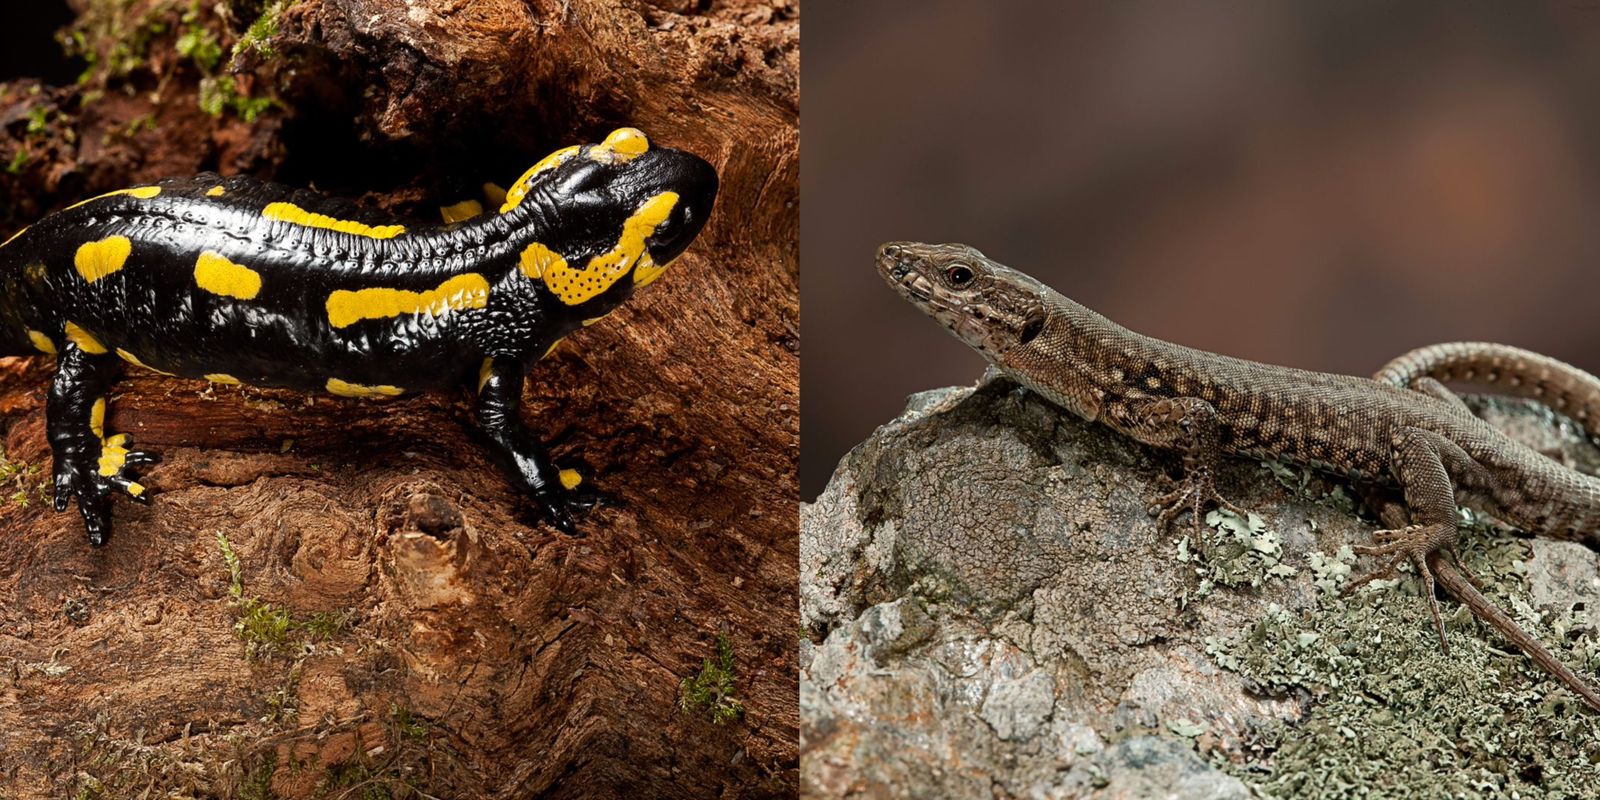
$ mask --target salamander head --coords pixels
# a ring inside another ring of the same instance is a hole
[[[617,305],[635,289],[654,281],[700,232],[712,208],[718,185],[717,173],[705,160],[683,151],[654,146],[637,130],[623,127],[598,144],[568,147],[550,155],[522,176],[508,192],[502,214],[526,207],[538,238],[522,256],[522,269],[528,276],[542,281],[556,299],[566,306],[586,305],[585,311]]]
[[[888,242],[878,249],[876,261],[879,272],[901,295],[991,361],[1002,365],[1037,338],[1048,320],[1046,298],[1050,290],[1028,276],[993,261],[974,248],[959,244],[928,244],[908,242]]]

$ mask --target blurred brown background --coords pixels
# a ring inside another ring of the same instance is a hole
[[[806,22],[804,58],[802,460],[802,497],[816,496],[844,451],[898,411],[909,392],[975,380],[982,360],[884,287],[871,267],[873,248],[889,239],[967,242],[1137,331],[1231,355],[1328,371],[1368,374],[1410,346],[1455,339],[1495,339],[1600,369],[1600,3],[1510,4],[1288,2],[1056,4],[937,1],[814,4]]]

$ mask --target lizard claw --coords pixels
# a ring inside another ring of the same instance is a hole
[[[1247,512],[1220,495],[1215,487],[1213,476],[1209,470],[1191,470],[1172,491],[1151,500],[1152,513],[1159,511],[1158,528],[1163,529],[1186,510],[1192,511],[1196,538],[1200,535],[1204,525],[1204,508],[1209,503],[1243,517],[1247,517]]]
[[[1360,587],[1376,580],[1396,577],[1397,568],[1403,561],[1409,561],[1422,579],[1424,599],[1428,606],[1443,652],[1448,656],[1449,650],[1435,593],[1435,577],[1427,559],[1429,554],[1437,552],[1451,555],[1453,560],[1456,537],[1455,526],[1435,524],[1412,524],[1400,529],[1380,530],[1373,534],[1375,544],[1354,546],[1352,550],[1359,555],[1369,555],[1387,559],[1382,566],[1351,581],[1341,591],[1341,596],[1347,596]]]

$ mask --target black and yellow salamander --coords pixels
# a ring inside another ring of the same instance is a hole
[[[369,398],[462,386],[476,389],[479,422],[510,479],[564,532],[575,532],[571,512],[589,505],[573,471],[561,471],[518,415],[525,375],[564,335],[598,319],[658,277],[703,229],[719,184],[712,165],[689,153],[651,145],[642,132],[624,127],[599,144],[567,147],[544,158],[512,185],[498,211],[449,224],[413,226],[320,195],[245,178],[203,175],[112,192],[51,214],[0,245],[0,355],[55,353],[58,362],[46,409],[57,512],[75,498],[92,545],[103,545],[110,535],[113,494],[149,501],[135,471],[158,458],[105,429],[107,394],[124,362],[181,377]]]

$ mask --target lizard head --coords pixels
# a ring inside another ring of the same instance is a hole
[[[1047,318],[1044,298],[1049,290],[1028,276],[993,261],[974,248],[960,244],[929,244],[891,241],[878,248],[876,263],[880,273],[901,295],[991,361],[1003,365],[1026,348],[1042,332]]]
[[[692,242],[704,226],[716,196],[719,178],[710,164],[693,154],[665,147],[655,147],[637,129],[623,128],[613,132],[599,144],[577,145],[556,151],[528,170],[507,193],[501,213],[525,213],[539,232],[539,241],[529,245],[520,258],[523,273],[543,284],[561,305],[599,312],[616,306],[634,290],[653,282]]]

